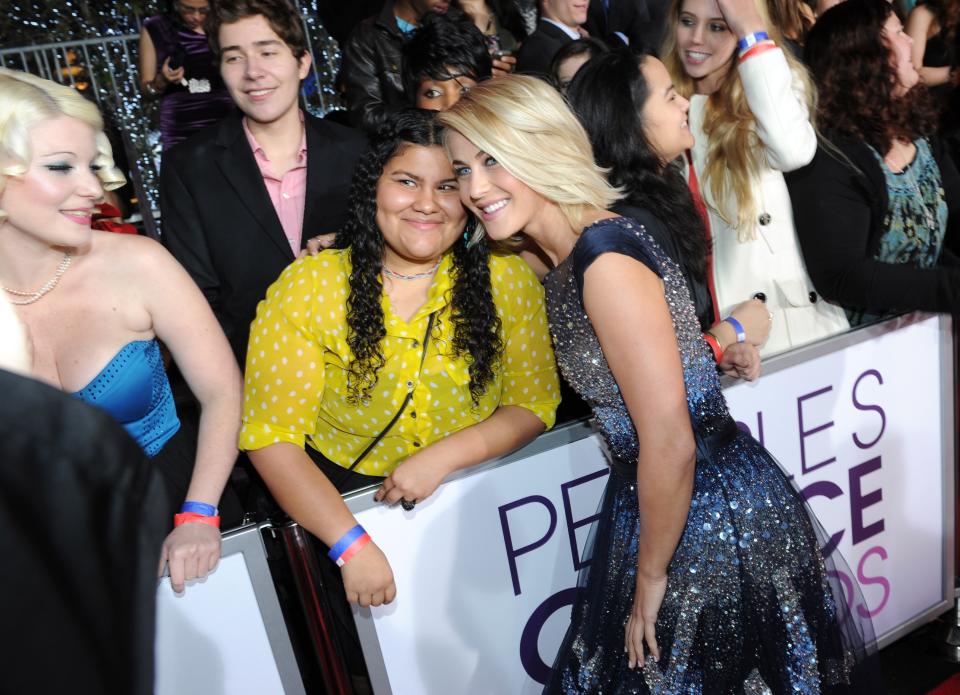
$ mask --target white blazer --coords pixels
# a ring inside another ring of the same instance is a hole
[[[739,303],[761,292],[773,317],[770,335],[760,352],[764,357],[847,330],[849,326],[843,309],[820,298],[806,272],[795,232],[791,203],[783,174],[806,165],[813,159],[817,146],[816,134],[810,122],[801,84],[794,84],[791,71],[780,48],[756,55],[738,66],[747,101],[756,119],[756,133],[763,144],[765,164],[753,186],[758,216],[754,223],[755,237],[752,241],[739,242],[737,231],[722,219],[704,176],[707,152],[707,139],[703,128],[708,96],[696,95],[691,98],[688,122],[695,139],[692,157],[700,189],[708,208],[713,242],[713,271],[719,314],[725,317]],[[735,202],[723,209],[735,210]]]

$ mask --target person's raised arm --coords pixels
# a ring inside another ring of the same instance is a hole
[[[950,81],[950,74],[952,69],[949,65],[936,67],[924,67],[923,62],[929,33],[935,18],[929,7],[921,5],[912,9],[907,20],[905,31],[913,41],[911,52],[912,61],[924,85],[929,87],[945,84]]]
[[[627,626],[625,645],[631,666],[644,664],[643,641],[656,659],[660,658],[654,627],[667,584],[667,568],[681,536],[689,512],[695,461],[695,447],[686,398],[681,361],[670,312],[665,301],[661,280],[643,264],[622,254],[608,253],[599,256],[585,271],[583,293],[584,306],[631,417],[638,437],[637,488],[639,515],[638,564],[634,604]]]
[[[195,463],[186,499],[216,507],[237,456],[237,438],[240,422],[241,387],[239,370],[226,339],[207,303],[183,268],[157,243],[144,239],[138,245],[137,253],[130,253],[131,265],[136,268],[137,285],[131,289],[139,294],[150,317],[157,338],[167,346],[201,408]],[[204,576],[215,566],[220,554],[220,534],[216,528],[201,523],[184,523],[173,530],[164,543],[161,564],[169,564],[171,580],[175,590],[182,590],[184,580]]]

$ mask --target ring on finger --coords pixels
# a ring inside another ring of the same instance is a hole
[[[401,498],[399,502],[402,508],[406,511],[412,511],[416,504],[416,500],[411,501],[405,498]]]

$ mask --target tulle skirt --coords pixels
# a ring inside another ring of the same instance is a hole
[[[753,438],[733,428],[712,443],[699,438],[694,487],[687,523],[668,569],[668,586],[655,629],[661,654],[659,664],[648,658],[644,668],[629,669],[624,647],[624,629],[633,604],[639,525],[635,475],[612,470],[600,508],[600,518],[589,542],[590,565],[580,572],[578,598],[573,608],[572,622],[558,655],[544,693],[647,694],[807,693],[876,695],[884,692],[871,623],[848,608],[835,570],[848,571],[836,550],[825,560],[820,551],[827,536],[777,463]]]

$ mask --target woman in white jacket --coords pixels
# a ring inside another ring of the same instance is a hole
[[[783,43],[779,30],[770,22],[763,0],[674,0],[668,18],[669,26],[662,54],[679,93],[690,99],[689,126],[696,142],[687,159],[687,176],[695,197],[702,196],[712,243],[712,276],[717,310],[721,318],[745,298],[756,297],[765,300],[772,319],[771,334],[760,352],[765,357],[848,329],[844,311],[820,298],[807,275],[797,242],[790,201],[783,174],[810,163],[818,145],[812,118],[815,90],[804,67],[780,47]]]

